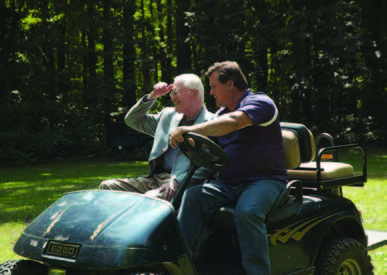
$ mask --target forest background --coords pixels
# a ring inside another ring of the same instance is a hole
[[[278,106],[282,121],[305,123],[314,133],[328,131],[335,139],[336,143],[355,142],[379,146],[387,144],[386,71],[387,35],[387,2],[383,0],[327,0],[323,1],[293,0],[98,0],[0,0],[0,165],[22,165],[57,158],[105,155],[114,134],[112,125],[122,122],[123,115],[143,95],[150,92],[155,83],[162,81],[170,83],[177,74],[192,72],[201,76],[206,88],[206,104],[209,110],[216,111],[214,100],[209,94],[209,85],[203,74],[214,62],[233,60],[238,62],[247,76],[250,88],[255,91],[263,91],[272,97]],[[154,112],[172,104],[168,96],[157,102]]]

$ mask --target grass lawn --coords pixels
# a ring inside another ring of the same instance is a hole
[[[11,168],[0,168],[0,263],[18,257],[12,250],[13,245],[28,223],[62,195],[67,192],[85,189],[96,189],[103,179],[122,177],[131,177],[147,173],[147,164],[143,162],[115,162],[91,160],[83,161],[62,162]],[[368,171],[369,179],[364,188],[344,187],[344,195],[352,200],[362,212],[365,228],[372,230],[379,230],[387,232],[387,207],[385,194],[387,190],[387,149],[369,149],[368,154]],[[375,268],[375,275],[387,274],[387,245],[370,252]]]
[[[90,161],[63,162],[11,168],[0,168],[0,259],[0,263],[10,259],[19,258],[12,249],[15,242],[29,222],[65,193],[85,189],[96,189],[101,181],[108,178],[131,177],[148,173],[148,167],[146,162],[115,162],[88,160]]]
[[[368,180],[364,188],[345,187],[343,191],[345,196],[353,201],[362,213],[364,225],[367,230],[375,230],[387,232],[387,200],[386,196],[387,190],[387,148],[381,149],[374,148],[367,150]],[[383,275],[387,274],[387,246],[384,246],[369,252],[375,268],[375,275]]]

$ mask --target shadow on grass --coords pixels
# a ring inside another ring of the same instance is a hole
[[[105,179],[121,177],[130,177],[147,174],[148,167],[146,162],[132,162],[128,163],[118,162],[114,163],[105,161],[86,161],[82,162],[61,163],[11,168],[0,169],[0,223],[15,222],[29,223],[45,209],[65,193],[74,191],[92,189],[97,189],[101,181]]]
[[[146,162],[117,162],[105,161],[88,160],[84,161],[76,161],[27,166],[23,167],[0,168],[0,223],[17,222],[28,223],[55,201],[65,193],[75,191],[89,189],[97,189],[102,180],[111,178],[130,177],[147,174],[148,172],[148,167]],[[387,149],[375,148],[367,149],[368,175],[378,182],[384,182],[387,169]],[[375,190],[375,194],[384,193],[379,190]],[[366,187],[370,189],[370,184],[366,182]],[[366,193],[363,189],[359,194]],[[367,198],[371,196],[374,192],[366,196]],[[362,203],[362,199],[357,203]]]

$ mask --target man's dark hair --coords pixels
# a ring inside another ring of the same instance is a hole
[[[237,62],[231,61],[223,61],[225,62],[218,63],[214,63],[208,70],[205,75],[209,78],[214,72],[218,72],[219,76],[218,77],[219,82],[225,84],[228,80],[232,80],[237,88],[241,90],[244,90],[248,88],[248,83],[245,76]]]

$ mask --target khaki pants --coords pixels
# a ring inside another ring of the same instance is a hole
[[[100,185],[100,189],[107,190],[129,191],[130,192],[144,193],[150,190],[156,189],[168,181],[170,177],[169,173],[164,172],[159,174],[155,174],[149,177],[141,176],[134,178],[112,179],[103,181]]]

